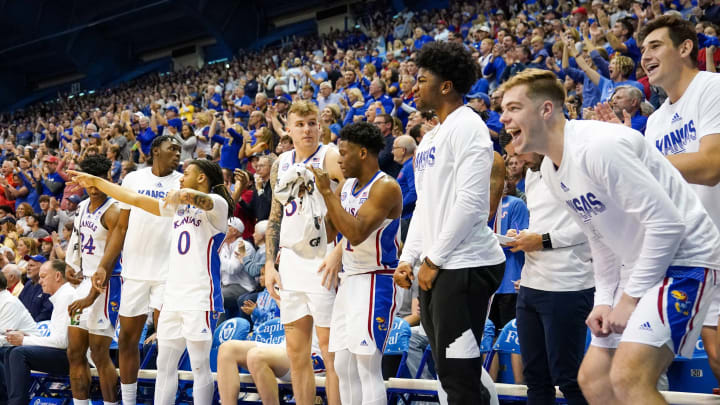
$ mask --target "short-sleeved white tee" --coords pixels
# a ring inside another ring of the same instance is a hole
[[[136,280],[161,281],[166,280],[168,269],[168,252],[170,247],[168,235],[171,225],[171,219],[154,215],[136,207],[120,203],[120,208],[130,210],[127,230],[122,253],[122,277]],[[122,186],[144,195],[159,199],[163,199],[169,190],[176,190],[180,188],[181,173],[175,171],[164,177],[155,176],[149,167],[127,174],[122,183]]]
[[[708,135],[720,134],[720,74],[701,71],[694,78],[682,96],[676,103],[670,103],[669,98],[648,119],[645,135],[647,140],[664,155],[698,152],[702,138]],[[720,227],[720,184],[711,187],[703,185],[691,184],[692,189],[697,193],[716,226]]]

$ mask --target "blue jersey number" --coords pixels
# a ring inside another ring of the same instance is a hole
[[[189,250],[190,246],[190,236],[188,231],[184,231],[179,235],[178,242],[178,250],[181,255],[182,255],[186,254]]]
[[[90,255],[93,255],[96,248],[92,237],[91,235],[88,239],[86,243],[85,240],[85,235],[82,233],[80,233],[81,239],[81,252],[86,253]]]
[[[347,241],[345,250],[350,252],[354,252],[354,250],[353,250],[349,241],[348,239]]]

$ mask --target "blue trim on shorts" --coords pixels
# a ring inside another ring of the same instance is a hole
[[[701,282],[705,281],[705,268],[699,267],[673,266],[669,266],[666,272],[666,277],[675,278],[689,278]]]
[[[383,352],[390,331],[392,327],[394,285],[393,282],[393,276],[390,274],[379,274],[375,273],[370,276],[374,278],[374,295],[373,307],[372,336],[378,349]]]
[[[108,281],[107,298],[106,296],[107,304],[107,308],[108,319],[114,329],[117,327],[117,323],[119,310],[121,299],[122,284],[123,282],[122,278],[118,275],[112,275]]]
[[[681,346],[688,331],[689,323],[693,317],[697,299],[700,299],[699,295],[699,291],[704,281],[699,281],[692,277],[673,277],[667,287],[667,301],[665,309],[673,343],[674,353],[678,354]],[[702,325],[693,325],[694,328]]]

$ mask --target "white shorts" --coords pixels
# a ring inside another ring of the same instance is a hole
[[[115,320],[118,318],[112,314],[113,310],[117,315],[118,306],[117,299],[120,294],[120,287],[113,283],[109,283],[109,288],[113,287],[109,295],[107,292],[101,294],[95,299],[94,303],[82,311],[79,325],[71,325],[86,330],[91,334],[113,338],[115,335]],[[92,283],[90,278],[85,278],[75,290],[74,301],[87,297],[92,287]]]
[[[720,288],[717,288],[713,295],[711,303],[704,321],[703,326],[713,327],[717,328],[719,322],[720,316]]]
[[[182,338],[193,341],[199,341],[212,340],[214,330],[216,326],[219,313],[210,311],[195,311],[191,310],[183,311],[174,311],[166,310],[160,312],[158,323],[157,335],[158,339],[177,339]]]
[[[124,317],[134,317],[146,315],[154,309],[161,309],[163,300],[165,281],[150,281],[130,279],[125,278],[123,283],[121,303],[119,314]]]
[[[380,270],[370,273],[349,275],[342,278],[333,310],[329,341],[329,352],[335,352],[347,349],[353,354],[366,355],[372,355],[378,350],[383,353],[388,335],[392,327],[396,303],[397,290],[393,280],[393,270]]]
[[[592,344],[599,347],[614,348],[621,342],[630,342],[641,343],[656,347],[667,345],[672,352],[683,357],[691,357],[701,329],[700,321],[705,319],[710,303],[717,290],[717,282],[716,271],[699,268],[685,268],[672,266],[662,280],[647,291],[640,300],[628,321],[626,328],[621,335],[613,334],[605,338],[597,338],[593,336]]]
[[[278,291],[281,298],[279,304],[281,323],[286,324],[290,323],[309,315],[313,318],[315,326],[320,327],[330,327],[335,294],[330,292],[324,293],[311,293],[287,290]]]

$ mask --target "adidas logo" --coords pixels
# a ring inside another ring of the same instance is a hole
[[[156,185],[156,187],[158,187],[162,188],[163,186],[162,182],[158,182]]]
[[[202,333],[207,333],[207,329],[205,328],[203,328],[201,332]]]
[[[648,331],[652,331],[652,328],[649,322],[644,322],[644,323],[640,325],[639,329],[642,330]]]
[[[361,346],[368,346],[368,342],[367,344],[366,340],[364,340],[361,342]]]
[[[569,190],[569,188],[565,185],[564,184],[562,181],[560,184],[561,189],[565,192],[568,192]]]
[[[677,122],[682,120],[678,113],[675,113],[672,118],[671,123],[673,124]]]

